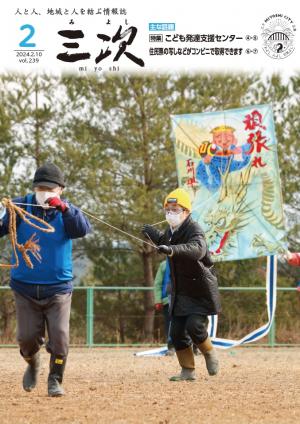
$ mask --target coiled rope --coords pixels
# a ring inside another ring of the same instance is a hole
[[[40,246],[38,245],[39,239],[36,238],[36,232],[23,244],[18,243],[17,236],[16,219],[17,213],[21,219],[29,225],[39,230],[47,233],[51,233],[55,231],[55,230],[50,224],[35,216],[31,214],[25,210],[19,207],[15,204],[8,198],[4,198],[0,201],[8,211],[9,215],[9,236],[12,247],[15,260],[15,263],[11,264],[4,264],[0,263],[0,267],[7,268],[17,268],[19,265],[19,260],[17,250],[21,252],[23,258],[27,266],[32,269],[33,265],[29,256],[27,252],[29,252],[41,263]],[[42,227],[29,220],[28,217],[42,224],[45,227]]]

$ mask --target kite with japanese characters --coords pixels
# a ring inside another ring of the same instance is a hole
[[[175,151],[179,185],[189,191],[193,201],[193,217],[204,229],[210,250],[216,261],[243,259],[282,253],[286,252],[286,235],[283,222],[282,198],[277,153],[277,145],[271,105],[259,105],[249,107],[222,111],[171,116],[175,141]]]

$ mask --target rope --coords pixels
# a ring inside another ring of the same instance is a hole
[[[40,207],[44,208],[46,207],[38,204],[36,204],[22,203],[18,202],[14,202],[13,204],[18,205],[31,206],[36,207]],[[56,208],[52,206],[48,206],[45,208],[50,209],[54,209]]]
[[[54,232],[55,230],[51,225],[39,218],[31,214],[25,210],[19,207],[15,204],[9,199],[4,198],[0,201],[7,210],[8,210],[9,214],[9,223],[8,228],[9,232],[9,236],[12,247],[15,260],[15,264],[4,264],[0,263],[0,267],[7,268],[17,268],[19,265],[19,259],[17,253],[18,249],[21,253],[23,258],[27,266],[32,269],[33,265],[29,256],[27,252],[29,252],[41,263],[40,247],[38,244],[39,239],[36,238],[36,232],[23,244],[18,243],[17,238],[17,232],[16,219],[17,213],[21,219],[29,225],[41,231],[48,233]],[[33,219],[45,226],[44,228],[39,226],[28,219],[29,218]]]
[[[140,242],[150,245],[151,247],[155,247],[157,249],[159,248],[153,244],[150,243],[129,233],[114,226],[95,216],[89,213],[82,209],[81,210],[82,212],[88,216],[104,224],[113,229],[130,237]]]
[[[147,235],[150,240],[150,243],[125,231],[97,217],[82,209],[81,210],[82,212],[91,218],[102,223],[103,224],[117,231],[138,241],[146,244],[158,250],[158,248],[153,242],[149,236]],[[19,215],[24,213],[48,226],[52,228],[51,226],[44,221],[39,219],[38,217],[32,215],[20,208],[14,206],[19,214]],[[10,203],[13,205],[22,205],[27,206],[44,207],[38,204],[20,203]],[[30,225],[34,226],[39,229],[46,232],[52,232],[48,230],[43,230],[39,227],[36,226],[25,218],[24,216],[21,216],[22,219]],[[150,225],[155,226],[168,221],[163,220]],[[36,244],[37,240],[33,240],[32,241],[33,237],[25,243],[29,243],[31,242]],[[0,266],[5,266],[9,267],[9,265],[0,264]],[[35,251],[35,254],[31,252],[34,256],[39,254]],[[3,198],[2,203],[4,204],[3,200],[8,200]],[[48,207],[51,208],[56,208],[54,207]],[[12,242],[13,247],[14,249],[14,245]],[[199,208],[198,206],[195,210]],[[22,251],[22,246],[21,249]]]
[[[20,250],[26,263],[27,263],[29,267],[34,268],[25,250],[30,250],[30,251],[36,259],[40,261],[41,257],[39,253],[40,249],[37,244],[38,240],[34,239],[35,234],[23,245],[17,244],[16,238],[16,211],[24,221],[30,225],[44,232],[53,232],[54,228],[44,221],[17,206],[18,205],[41,207],[44,207],[38,204],[20,203],[18,202],[14,203],[7,199],[2,199],[2,204],[11,212],[12,208],[15,212],[10,213],[9,232],[11,242],[16,260],[16,264],[12,265],[4,264],[0,264],[0,267],[17,267],[19,263],[16,251],[16,247]],[[149,236],[150,243],[125,231],[97,217],[82,209],[81,210],[82,212],[91,218],[115,230],[144,244],[145,243],[153,248],[158,249]],[[47,226],[50,229],[43,229],[37,226],[26,218],[25,215],[37,220]],[[154,226],[168,221],[162,220],[151,225]],[[194,209],[198,209],[198,207]]]

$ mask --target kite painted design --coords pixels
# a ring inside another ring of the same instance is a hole
[[[193,216],[204,229],[210,250],[216,261],[242,259],[278,254],[286,251],[286,234],[284,228],[282,201],[275,132],[271,105],[258,105],[249,107],[224,111],[182,115],[173,115],[172,120],[175,143],[175,151],[179,185],[189,191],[193,202]]]

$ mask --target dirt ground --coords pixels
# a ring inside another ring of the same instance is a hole
[[[16,349],[0,349],[0,424],[90,423],[131,424],[144,423],[171,424],[175,423],[232,424],[287,424],[300,422],[300,348],[273,349],[251,348],[219,352],[221,364],[221,370],[218,376],[210,377],[206,374],[203,357],[196,357],[198,377],[197,382],[169,382],[167,378],[179,369],[175,357],[133,357],[134,349],[77,349],[71,349],[64,384],[66,396],[59,398],[48,398],[46,390],[46,384],[48,365],[48,354],[43,351],[42,356],[43,365],[38,386],[32,393],[24,392],[21,386],[22,374],[25,366]]]

